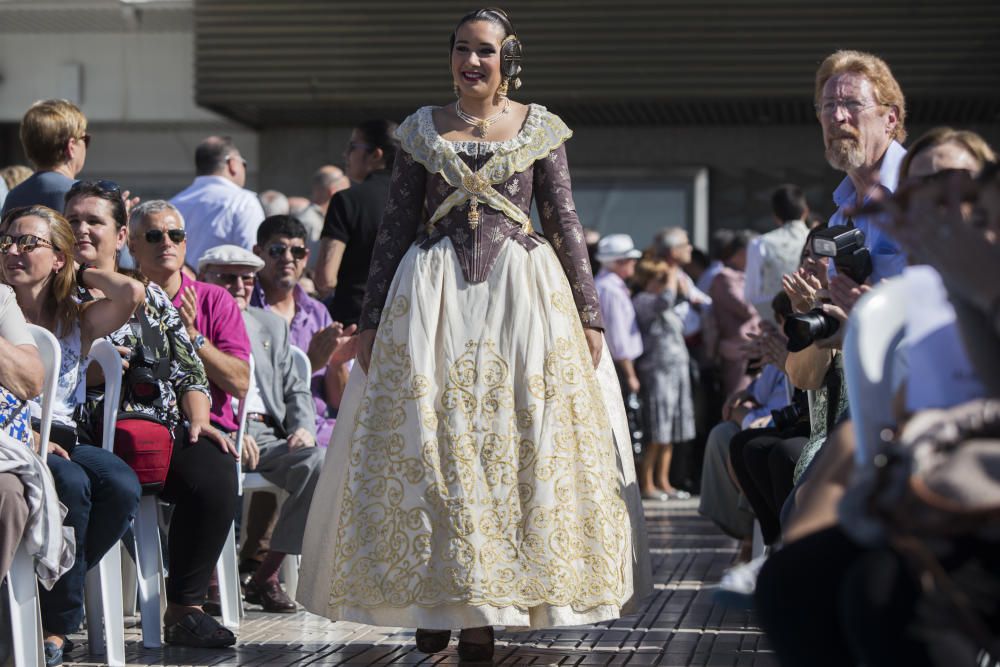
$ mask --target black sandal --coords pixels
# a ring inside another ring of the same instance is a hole
[[[177,622],[167,626],[164,631],[164,640],[171,644],[199,648],[222,648],[231,646],[236,643],[236,637],[234,633],[222,625],[211,616],[202,612],[192,612]]]
[[[448,646],[451,634],[451,630],[432,630],[416,629],[415,634],[415,638],[416,648],[421,652],[427,654],[432,654],[443,650]]]
[[[495,634],[492,626],[486,626],[481,628],[469,628],[469,630],[487,630],[489,637],[488,642],[470,642],[463,639],[464,629],[460,634],[458,645],[458,654],[461,660],[468,662],[492,662],[494,651]]]

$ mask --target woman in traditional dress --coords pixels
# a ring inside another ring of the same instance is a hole
[[[298,599],[311,611],[332,618],[385,626],[417,626],[416,647],[427,653],[447,647],[451,629],[460,628],[459,655],[466,660],[489,659],[493,652],[493,626],[542,627],[587,624],[617,618],[649,590],[649,575],[640,503],[620,389],[603,340],[602,323],[584,238],[572,199],[564,142],[572,135],[562,120],[539,105],[521,105],[506,96],[520,85],[521,46],[505,13],[490,8],[463,16],[451,38],[451,69],[458,101],[443,107],[423,107],[397,129],[402,149],[395,162],[389,198],[376,243],[361,320],[359,358],[345,393],[328,456],[308,524]],[[529,215],[533,195],[540,213],[542,234],[533,229]]]

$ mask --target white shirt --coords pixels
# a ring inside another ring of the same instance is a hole
[[[762,319],[775,322],[771,302],[775,296],[783,290],[782,277],[786,274],[794,272],[799,266],[804,243],[809,231],[804,221],[786,221],[781,227],[752,240],[748,246],[745,274],[745,300],[755,307]]]
[[[256,194],[220,176],[197,176],[190,186],[169,200],[181,213],[184,218],[187,240],[186,264],[197,267],[198,261],[206,251],[218,245],[231,244],[251,250],[256,242],[256,232],[265,215]]]

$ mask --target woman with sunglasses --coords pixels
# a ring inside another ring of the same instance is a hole
[[[458,651],[462,660],[489,660],[493,654],[493,626],[538,628],[589,624],[618,618],[649,591],[647,554],[642,543],[641,509],[621,391],[604,341],[602,319],[582,228],[574,208],[565,145],[572,131],[546,108],[512,101],[521,73],[521,45],[505,12],[484,8],[463,17],[450,37],[450,68],[458,100],[442,107],[423,107],[404,121],[395,133],[401,145],[372,258],[360,324],[358,360],[347,387],[330,447],[344,455],[329,458],[312,504],[298,591],[308,609],[326,617],[387,626],[417,626],[417,649],[431,654],[447,646],[452,629],[460,629]],[[535,230],[530,219],[533,198],[537,202],[542,228]]]
[[[168,541],[170,576],[168,582],[165,638],[169,643],[200,647],[222,647],[234,644],[236,636],[202,611],[208,583],[229,528],[236,504],[236,478],[228,439],[210,424],[210,394],[208,378],[180,316],[163,290],[156,282],[146,282],[144,303],[131,320],[107,336],[129,360],[141,344],[155,360],[168,359],[169,370],[165,377],[156,377],[158,399],[144,400],[123,390],[121,411],[147,414],[169,428],[175,435],[170,467],[159,498],[174,504]],[[76,260],[110,272],[117,269],[117,258],[128,237],[127,214],[120,189],[113,182],[77,182],[67,195],[65,212],[76,237]],[[148,229],[138,242],[151,248],[184,242],[183,229]],[[87,400],[87,413],[99,419],[104,407],[99,385]],[[149,330],[162,332],[154,339],[136,333]],[[146,257],[148,248],[138,248],[137,258]]]
[[[92,343],[125,323],[141,301],[143,292],[141,283],[113,271],[73,266],[74,233],[62,215],[42,205],[9,211],[0,225],[0,251],[3,255],[3,278],[13,289],[27,321],[50,330],[60,341],[62,360],[54,403],[51,442],[42,443],[60,500],[68,509],[64,524],[73,528],[76,538],[76,564],[49,590],[40,590],[47,665],[61,664],[66,635],[78,630],[83,614],[83,590],[86,571],[114,546],[127,529],[137,507],[140,493],[137,477],[125,463],[111,453],[87,443],[74,420],[74,412],[85,396],[81,373]],[[105,297],[85,304],[75,299],[79,285],[100,291]],[[38,402],[32,402],[33,417],[41,414]]]

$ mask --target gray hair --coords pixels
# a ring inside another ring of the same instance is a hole
[[[186,225],[183,216],[177,208],[169,202],[164,200],[151,200],[142,203],[136,206],[131,210],[128,221],[129,236],[132,236],[141,225],[146,221],[149,216],[165,212],[170,212],[176,215],[182,229]]]
[[[653,239],[653,245],[657,255],[661,256],[671,249],[681,245],[688,241],[688,233],[683,227],[667,227],[655,235]]]
[[[281,192],[274,190],[267,190],[259,194],[259,198],[265,213],[266,217],[277,215],[288,215],[290,211],[290,206],[288,198]]]

